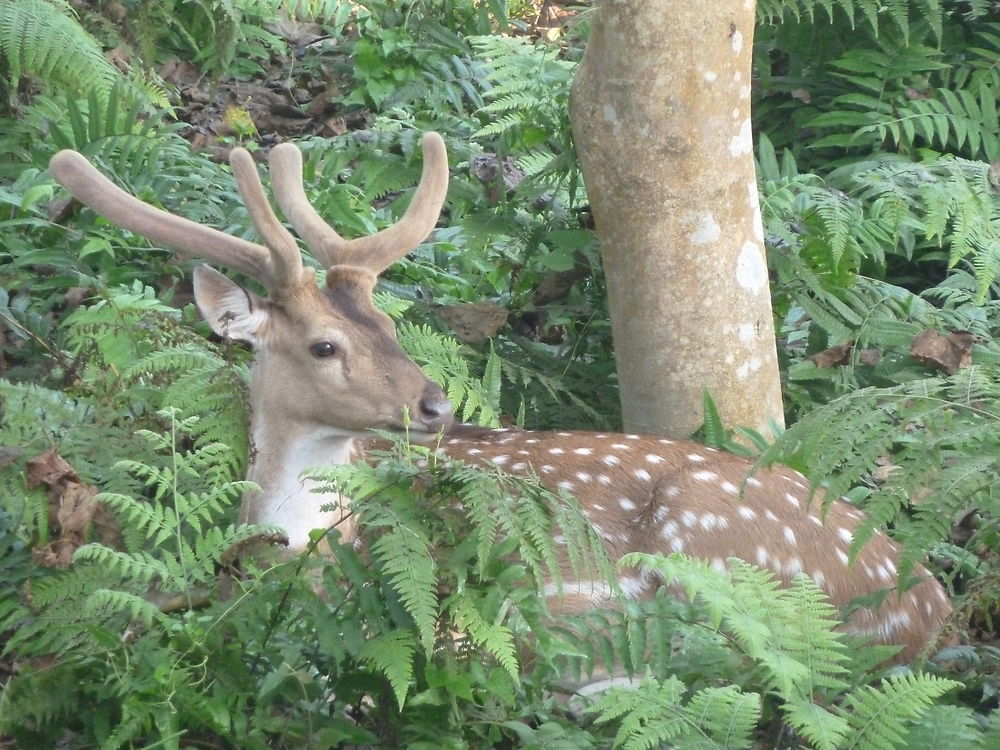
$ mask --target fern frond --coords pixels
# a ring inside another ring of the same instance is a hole
[[[848,731],[848,725],[814,700],[814,696],[824,691],[845,689],[847,651],[840,635],[833,631],[837,623],[834,609],[809,576],[798,574],[787,589],[780,589],[771,574],[739,560],[728,560],[729,573],[718,572],[707,562],[676,554],[662,557],[633,553],[621,559],[621,565],[640,566],[656,572],[665,580],[683,589],[689,599],[703,606],[710,628],[723,631],[739,645],[741,650],[764,670],[764,682],[781,697],[787,720],[802,734],[824,750],[835,750]]]
[[[23,75],[34,75],[51,83],[72,88],[79,93],[95,89],[107,93],[122,76],[105,57],[99,45],[71,16],[72,11],[68,2],[41,0],[11,0],[0,7],[0,52],[7,60],[11,83],[14,89]]]
[[[920,716],[932,706],[934,700],[950,690],[960,687],[961,683],[927,674],[908,673],[897,677],[887,677],[879,687],[862,686],[850,692],[840,713],[853,729],[843,746],[852,750],[878,750],[889,747],[903,747],[906,721]]]
[[[425,651],[430,652],[434,644],[437,617],[436,566],[427,539],[417,530],[398,523],[387,528],[372,546],[372,554],[400,598],[408,614],[412,617],[419,636],[419,641]]]
[[[475,602],[471,601],[468,594],[455,594],[444,604],[453,619],[456,627],[467,633],[472,642],[492,655],[514,680],[518,680],[519,670],[516,648],[511,630],[499,624],[487,622],[476,606]]]
[[[616,746],[637,750],[664,746],[716,748],[750,748],[753,744],[752,734],[761,713],[761,699],[759,695],[742,693],[736,686],[706,688],[694,694],[686,704],[683,699],[687,689],[681,681],[673,677],[661,682],[648,677],[637,687],[625,689],[616,688],[607,692],[590,711],[597,713],[596,721],[600,723],[621,720],[615,739]]]
[[[937,704],[929,707],[917,718],[909,722],[899,746],[908,750],[930,750],[934,748],[947,747],[953,750],[985,750],[988,746],[983,732],[972,711],[968,707]]]
[[[359,653],[359,658],[384,674],[388,680],[394,692],[399,708],[402,709],[408,692],[410,680],[413,674],[413,661],[416,644],[412,632],[404,630],[395,630],[389,633],[378,636],[366,643]]]

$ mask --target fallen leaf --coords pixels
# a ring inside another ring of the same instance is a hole
[[[850,362],[850,356],[854,345],[853,342],[846,342],[810,356],[810,360],[819,368],[828,368],[845,365]]]
[[[97,489],[81,480],[75,470],[53,448],[27,461],[27,482],[29,487],[45,486],[48,490],[50,526],[53,537],[51,542],[34,550],[35,557],[41,564],[52,567],[65,568],[69,566],[77,549],[86,543],[92,524],[96,526],[103,542],[114,545],[120,542],[120,532],[114,520],[103,506],[95,500]]]
[[[34,488],[42,484],[46,485],[50,488],[65,479],[78,480],[76,472],[57,452],[55,447],[27,461],[27,482],[29,488]]]
[[[950,374],[954,374],[971,363],[971,348],[977,337],[972,333],[965,331],[956,331],[943,336],[935,331],[928,329],[916,335],[911,342],[910,353],[917,361]]]
[[[505,308],[487,302],[446,306],[442,306],[438,309],[441,316],[460,340],[470,343],[494,336],[507,321],[508,312]]]

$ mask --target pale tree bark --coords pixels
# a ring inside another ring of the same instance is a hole
[[[597,0],[590,39],[573,85],[571,108],[574,135],[602,248],[626,431],[686,436],[701,424],[702,388],[710,390],[727,425],[747,425],[767,433],[771,419],[782,424],[782,407],[760,213],[754,169],[750,113],[750,81],[754,0],[714,0],[705,4],[675,0]]]

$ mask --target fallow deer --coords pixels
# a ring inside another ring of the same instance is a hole
[[[837,606],[897,586],[898,545],[879,531],[851,561],[848,555],[862,512],[837,499],[820,515],[803,475],[781,467],[752,472],[748,460],[691,442],[628,434],[456,428],[451,406],[440,387],[429,380],[397,344],[393,322],[371,302],[377,275],[426,239],[438,220],[449,177],[445,146],[436,133],[423,137],[424,173],[407,211],[398,223],[371,236],[346,241],[318,215],[304,194],[300,151],[292,143],[275,146],[270,157],[272,191],[285,216],[327,271],[323,289],[303,262],[295,239],[279,221],[267,199],[250,153],[237,147],[230,162],[246,207],[264,245],[249,242],[170,214],[137,200],[104,177],[79,153],[63,150],[51,160],[50,171],[74,196],[116,224],[160,244],[204,258],[261,281],[269,294],[263,299],[205,265],[194,270],[195,297],[201,312],[219,335],[248,342],[256,349],[250,384],[253,450],[248,475],[261,489],[243,497],[241,520],[284,527],[294,552],[306,548],[311,530],[338,524],[343,540],[355,537],[350,515],[344,511],[321,511],[333,498],[312,492],[313,484],[300,476],[308,467],[346,463],[360,457],[359,441],[375,429],[434,435],[444,430],[440,450],[459,459],[498,466],[511,473],[534,473],[544,485],[573,493],[614,561],[626,552],[687,553],[722,567],[730,556],[767,568],[785,583],[802,571],[811,576]],[[916,567],[917,584],[887,596],[880,608],[856,608],[844,629],[878,642],[902,645],[899,661],[909,659],[930,643],[951,608],[943,587],[922,567]],[[578,611],[600,605],[611,594],[608,585],[593,581],[569,582],[551,604],[555,611]],[[617,580],[626,597],[650,596],[661,582],[629,570]]]

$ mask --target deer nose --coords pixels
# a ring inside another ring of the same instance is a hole
[[[419,421],[429,429],[433,430],[450,425],[453,420],[453,410],[451,404],[439,386],[433,384],[429,384],[419,402]]]

